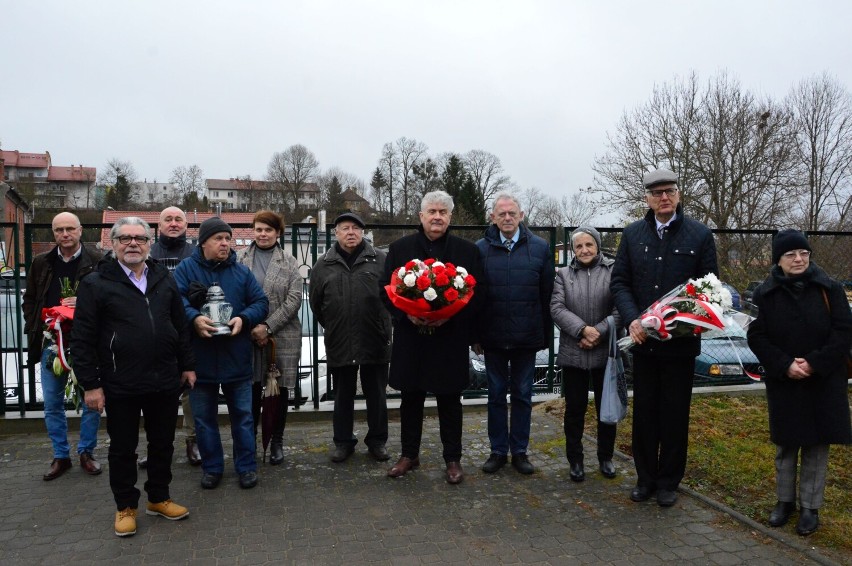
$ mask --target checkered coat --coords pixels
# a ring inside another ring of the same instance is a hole
[[[277,246],[268,267],[262,287],[269,300],[269,313],[265,321],[272,331],[276,347],[276,363],[281,373],[278,385],[289,388],[294,388],[297,380],[301,349],[301,324],[299,316],[303,293],[303,279],[299,273],[297,260],[288,252]],[[253,377],[255,382],[265,378],[266,369],[268,365],[266,350],[262,351],[255,346]],[[252,270],[256,247],[253,243],[251,246],[238,252],[237,261]]]

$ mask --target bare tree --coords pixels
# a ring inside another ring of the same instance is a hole
[[[464,168],[472,177],[484,201],[489,205],[492,198],[498,193],[509,189],[511,184],[510,177],[505,174],[499,157],[483,150],[475,149],[466,153],[463,157]]]
[[[176,192],[176,196],[181,202],[185,202],[190,198],[193,193],[200,198],[206,189],[204,174],[202,170],[199,166],[194,164],[188,167],[184,166],[176,167],[172,172],[170,178],[170,182],[175,188]]]
[[[289,147],[282,152],[274,153],[268,167],[267,180],[274,184],[281,193],[285,204],[292,212],[299,208],[299,195],[303,187],[308,183],[313,181],[319,170],[319,163],[313,153],[300,143]]]
[[[831,223],[835,226],[843,225],[848,218],[852,196],[852,97],[847,89],[829,74],[825,73],[802,81],[794,87],[787,100],[793,117],[796,134],[794,151],[805,216],[801,224],[809,230],[826,229]]]
[[[316,181],[320,191],[320,208],[327,208],[330,201],[330,189],[335,178],[343,192],[352,187],[359,195],[363,192],[364,182],[355,175],[348,172],[337,166],[333,166],[321,174],[317,176]]]
[[[98,183],[108,187],[115,186],[117,180],[119,175],[123,176],[126,181],[132,185],[136,183],[138,179],[137,173],[131,161],[124,161],[117,158],[112,158],[107,163],[107,165],[98,177]]]
[[[529,224],[533,224],[540,225],[538,221],[538,215],[541,209],[541,205],[546,196],[541,190],[536,187],[531,187],[522,191],[518,196],[522,209]]]
[[[398,208],[396,205],[398,181],[399,177],[399,160],[394,145],[388,142],[383,145],[381,156],[378,163],[377,171],[380,175],[383,184],[377,186],[376,183],[370,183],[374,190],[373,207],[382,212],[387,213],[389,218],[393,219]],[[378,182],[376,178],[374,174],[374,181]]]
[[[399,167],[399,184],[402,200],[402,212],[406,215],[412,215],[416,214],[419,203],[414,194],[415,179],[414,178],[414,168],[426,155],[428,148],[425,144],[416,140],[400,137],[394,144]]]

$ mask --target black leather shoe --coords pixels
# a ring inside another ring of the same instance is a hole
[[[379,462],[383,462],[389,460],[389,454],[384,444],[379,444],[368,447],[368,451],[372,458]]]
[[[643,502],[649,499],[653,495],[654,491],[653,489],[646,486],[637,486],[633,488],[630,494],[630,499],[635,502]]]
[[[271,465],[279,465],[283,462],[284,458],[283,445],[283,441],[279,441],[273,440],[270,446],[270,452],[269,461]]]
[[[499,470],[507,463],[508,459],[506,455],[496,454],[492,453],[487,460],[483,465],[481,469],[485,473],[494,473]]]
[[[186,438],[186,452],[188,463],[192,466],[199,466],[202,462],[199,450],[196,442],[194,439]],[[140,467],[142,467],[141,460],[140,461]]]
[[[584,466],[582,462],[577,462],[575,463],[570,463],[570,477],[572,481],[577,482],[581,482],[585,480]]]
[[[246,489],[250,489],[255,487],[258,483],[258,479],[257,475],[255,471],[247,471],[240,474],[239,479],[239,483],[241,488]]]
[[[603,476],[609,479],[616,478],[616,468],[611,460],[605,460],[600,462],[600,471]]]
[[[54,458],[48,471],[48,472],[43,475],[43,481],[50,481],[59,477],[64,474],[67,470],[71,469],[72,465],[70,458]]]
[[[91,453],[84,452],[79,455],[81,469],[82,468],[88,475],[98,475],[102,473],[102,469],[101,465],[94,457]]]
[[[533,474],[535,470],[533,465],[529,461],[528,456],[524,453],[520,453],[512,455],[512,466],[520,473],[525,475],[529,475]]]
[[[657,502],[660,507],[670,507],[674,505],[677,500],[677,492],[663,489],[659,489],[657,495]]]
[[[354,447],[350,445],[337,445],[331,453],[330,458],[332,462],[337,463],[341,463],[348,459],[354,452]]]
[[[202,476],[201,483],[201,487],[204,489],[215,489],[219,484],[222,478],[222,474],[208,473],[204,472]]]
[[[807,536],[813,533],[818,529],[819,523],[818,509],[808,509],[803,507],[800,508],[799,517],[796,527],[796,532],[801,536]]]
[[[769,525],[773,527],[781,527],[787,523],[792,513],[796,510],[796,506],[795,502],[784,502],[778,501],[769,516]]]

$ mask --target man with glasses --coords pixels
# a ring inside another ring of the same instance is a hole
[[[195,247],[187,242],[186,234],[187,228],[187,221],[185,213],[177,207],[169,207],[160,212],[158,227],[158,240],[151,245],[149,257],[157,260],[170,271],[174,271],[178,264],[193,253]],[[201,465],[201,458],[197,443],[193,416],[189,399],[189,393],[185,391],[180,398],[183,411],[183,427],[186,434],[186,453],[188,463],[193,466]],[[147,457],[141,456],[138,462],[139,467],[144,469],[147,465]]]
[[[613,269],[610,287],[618,310],[636,346],[632,348],[634,391],[632,446],[638,480],[629,497],[636,502],[646,501],[656,492],[658,504],[662,507],[672,506],[677,500],[676,490],[685,472],[687,454],[689,417],[695,358],[700,353],[701,345],[699,336],[680,337],[665,341],[649,339],[639,320],[641,313],[667,292],[690,279],[718,272],[715,243],[711,232],[706,226],[685,216],[679,202],[678,178],[671,170],[659,169],[644,175],[645,199],[649,209],[644,219],[634,222],[624,229]]]
[[[110,485],[117,508],[114,529],[116,536],[130,536],[136,533],[136,514],[140,493],[137,488],[136,451],[139,439],[140,419],[143,415],[149,458],[145,488],[148,499],[146,513],[177,521],[189,515],[187,508],[172,502],[169,490],[179,391],[184,384],[191,387],[195,384],[194,358],[190,342],[189,328],[178,287],[167,269],[150,259],[151,229],[145,221],[137,217],[125,217],[115,222],[110,233],[116,260],[101,262],[98,272],[82,281],[80,287],[80,304],[76,313],[71,344],[78,381],[85,391],[85,402],[88,409],[108,413],[107,428],[110,437],[109,458]]]
[[[65,408],[65,391],[67,376],[55,376],[49,361],[53,358],[50,349],[43,348],[44,330],[42,309],[61,305],[74,308],[77,302],[76,289],[79,281],[94,270],[102,255],[81,245],[82,228],[78,217],[72,213],[64,212],[55,216],[51,224],[56,246],[48,252],[35,256],[30,267],[29,280],[23,298],[23,308],[28,338],[28,354],[31,361],[41,360],[41,383],[44,401],[45,423],[53,448],[54,457],[48,472],[42,477],[46,481],[56,479],[71,468],[70,449]],[[84,407],[80,421],[80,438],[77,449],[82,469],[89,475],[101,474],[101,465],[94,457],[101,414]]]
[[[340,215],[334,221],[336,242],[315,264],[311,272],[309,301],[315,316],[324,329],[325,348],[329,370],[334,381],[335,399],[333,422],[333,439],[335,446],[330,457],[333,462],[341,463],[353,454],[357,440],[353,434],[354,402],[356,391],[356,379],[359,373],[363,393],[366,399],[368,431],[364,439],[370,455],[378,462],[390,459],[386,447],[388,428],[386,393],[390,355],[391,327],[390,315],[381,302],[379,282],[383,280],[386,253],[376,249],[363,239],[364,222],[358,214],[348,212]]]

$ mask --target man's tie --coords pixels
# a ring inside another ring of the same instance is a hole
[[[513,240],[507,240],[504,242],[505,248],[506,246],[507,251],[511,251],[513,244]]]
[[[665,230],[666,226],[664,225],[662,225],[657,229],[660,239],[663,239],[663,237]]]

